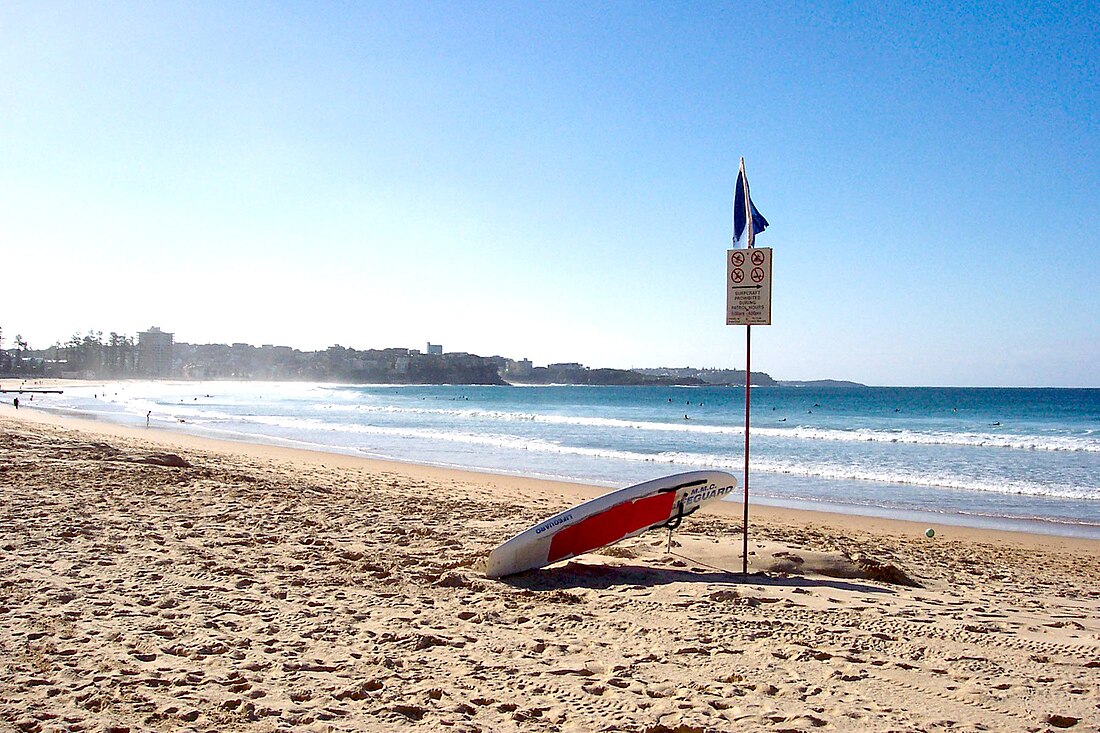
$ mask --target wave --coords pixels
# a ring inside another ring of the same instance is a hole
[[[869,442],[940,446],[957,446],[1062,452],[1100,452],[1100,444],[1097,440],[1073,436],[1043,436],[1027,434],[1001,434],[970,432],[954,432],[936,431],[922,432],[911,430],[882,430],[858,428],[846,430],[817,428],[800,426],[789,430],[761,429],[763,434],[801,439],[840,442]]]
[[[752,427],[753,434],[764,437],[810,441],[872,443],[993,448],[1036,451],[1100,453],[1100,441],[1091,430],[1080,436],[1066,436],[979,432],[919,431],[910,429],[832,428],[798,425],[788,428]],[[423,415],[469,421],[522,422],[567,426],[663,432],[693,435],[717,435],[744,436],[743,427],[686,421],[667,422],[613,418],[519,412],[473,408],[466,409],[414,408],[399,406],[348,405],[318,404],[314,409],[363,414]]]
[[[295,439],[342,448],[361,449],[356,444],[322,439],[324,434],[372,436],[396,440],[415,440],[509,451],[518,451],[644,463],[664,463],[679,467],[712,468],[736,471],[744,467],[741,455],[710,455],[680,451],[650,453],[616,448],[569,445],[546,438],[531,438],[504,433],[440,430],[428,427],[396,427],[345,422],[329,423],[318,419],[283,416],[251,416],[232,420],[235,426],[219,425],[220,421],[210,421],[196,425],[207,430],[250,434],[241,430],[241,423],[289,431]],[[992,481],[931,472],[926,469],[883,468],[828,461],[803,461],[762,456],[751,458],[752,471],[824,480],[871,482],[882,484],[1092,501],[1100,500],[1100,487],[1053,483],[1040,483],[1023,479]]]

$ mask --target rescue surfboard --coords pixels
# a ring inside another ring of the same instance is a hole
[[[513,537],[492,551],[489,556],[486,571],[488,577],[500,577],[538,568],[604,547],[662,526],[678,526],[682,518],[695,512],[702,506],[730,495],[738,487],[735,476],[719,471],[694,471],[672,475],[616,490],[573,507],[540,522]]]

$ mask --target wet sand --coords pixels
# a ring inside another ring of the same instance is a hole
[[[752,510],[751,575],[741,575],[740,504],[693,516],[671,537],[656,531],[576,560],[502,580],[487,580],[480,569],[487,552],[518,530],[604,489],[376,461],[58,418],[4,402],[0,415],[0,730],[174,731],[275,730],[636,731],[819,730],[1098,730],[1100,719],[1100,541],[939,526],[932,540],[912,523],[765,508]]]

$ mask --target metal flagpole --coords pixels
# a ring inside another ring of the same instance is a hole
[[[748,574],[748,536],[749,514],[749,451],[750,439],[749,435],[750,415],[750,393],[751,373],[750,368],[751,338],[751,325],[746,325],[746,359],[745,382],[745,426],[744,465],[744,484],[743,505],[744,509],[743,526],[743,574]]]
[[[744,458],[743,535],[743,574],[748,575],[749,484],[750,413],[751,391],[751,324],[746,322],[746,359],[745,382],[745,422],[744,435],[745,439]],[[744,159],[741,158],[741,173],[744,177],[745,201],[744,200],[747,251],[751,251],[754,247],[754,222],[752,218],[752,205],[748,190],[747,173],[744,172]]]

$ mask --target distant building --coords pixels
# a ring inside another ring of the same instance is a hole
[[[440,344],[433,344],[428,341],[427,346],[426,353],[430,355],[443,355],[443,346]]]
[[[503,371],[504,376],[516,379],[521,379],[530,377],[533,372],[533,363],[527,358],[520,360],[505,359]]]
[[[173,334],[162,331],[159,327],[153,326],[147,331],[138,334],[138,372],[144,376],[160,377],[168,376],[171,372],[173,357]]]
[[[547,368],[552,371],[569,371],[586,370],[587,368],[583,364],[574,362],[572,363],[554,363],[548,364]]]

